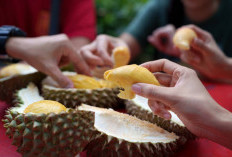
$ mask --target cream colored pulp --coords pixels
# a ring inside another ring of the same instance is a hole
[[[132,101],[138,106],[139,106],[144,109],[148,111],[152,112],[152,111],[149,106],[148,103],[148,99],[137,95],[136,96]],[[183,122],[182,122],[174,112],[170,111],[169,111],[171,114],[172,115],[171,120],[172,121],[176,123],[181,126],[184,126]]]
[[[159,127],[155,125],[145,121],[140,120],[134,117],[111,110],[97,108],[86,105],[79,107],[80,110],[92,111],[95,112],[95,121],[94,125],[97,130],[105,133],[108,135],[131,142],[146,142],[157,143],[161,142],[166,143],[173,141],[174,141],[179,137],[174,134],[175,133],[170,133]]]

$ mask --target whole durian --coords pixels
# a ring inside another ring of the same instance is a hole
[[[22,103],[8,110],[5,116],[4,125],[7,129],[6,134],[13,139],[13,144],[17,146],[20,153],[24,156],[74,156],[85,149],[87,152],[87,156],[100,156],[119,157],[123,156],[128,157],[140,156],[144,157],[155,156],[168,156],[176,151],[178,147],[185,143],[186,139],[178,136],[173,133],[170,133],[152,123],[140,120],[134,117],[108,109],[101,108],[85,105],[81,105],[75,110],[66,108],[60,103],[48,100],[44,100],[39,94],[38,89],[31,83],[27,88],[17,92],[17,101]]]

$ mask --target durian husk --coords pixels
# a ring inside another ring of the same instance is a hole
[[[136,105],[133,101],[129,101],[129,100],[125,102],[126,109],[126,113],[130,114],[131,115],[135,116],[140,119],[143,120],[148,121],[161,127],[170,132],[174,132],[175,134],[179,136],[183,136],[187,139],[194,139],[197,137],[189,131],[185,126],[182,126],[178,124],[171,120],[166,120],[161,117],[160,117],[152,112],[145,109],[140,106]]]
[[[94,119],[94,115],[92,112],[80,111],[70,109],[66,112],[63,111],[57,114],[53,113],[45,114],[41,113],[37,114],[29,113],[24,114],[15,112],[10,109],[6,112],[5,119],[2,121],[5,123],[4,126],[7,130],[6,135],[13,140],[12,144],[18,147],[17,151],[23,155],[28,157],[35,156],[69,156],[71,157],[83,151],[93,136],[94,130],[93,125]]]
[[[26,74],[22,75],[8,76],[10,77],[1,78],[0,81],[0,100],[5,101],[9,104],[13,104],[14,98],[14,93],[18,90],[25,87],[31,82],[35,83],[38,86],[40,86],[41,81],[45,78],[45,75],[39,72],[35,72],[35,73]]]
[[[88,144],[86,148],[87,152],[87,156],[96,157],[119,157],[123,156],[128,157],[133,157],[137,156],[142,157],[165,156],[169,156],[174,154],[178,149],[182,145],[186,142],[186,138],[182,137],[180,137],[174,141],[168,143],[156,142],[158,143],[146,142],[134,142],[128,141],[124,139],[115,137],[116,136],[106,134],[106,133],[100,131],[96,128],[95,127],[97,133],[98,132],[90,143]],[[118,116],[122,117],[122,121],[125,118],[129,118],[137,120],[135,121],[140,120],[134,117],[108,109],[103,109],[97,108],[92,110],[93,107],[87,107],[91,109],[89,111],[98,112],[98,110],[103,110],[103,115],[105,111],[107,115],[108,114],[112,115],[117,114],[121,114]],[[78,108],[78,109],[82,109],[83,105]],[[142,121],[145,123],[150,123],[148,122]],[[85,105],[84,104],[84,108],[86,108]]]

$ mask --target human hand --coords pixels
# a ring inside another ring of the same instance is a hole
[[[144,97],[148,98],[148,102],[150,107],[154,113],[166,119],[170,119],[171,115],[168,111],[169,109],[175,112],[189,130],[196,135],[202,137],[209,137],[210,135],[215,136],[215,127],[219,127],[221,123],[219,122],[221,117],[227,117],[224,115],[229,115],[230,113],[215,102],[204,87],[201,82],[198,78],[196,72],[188,68],[179,65],[170,61],[162,59],[162,60],[153,61],[145,63],[140,66],[146,67],[149,71],[153,72],[158,80],[163,86],[157,86],[149,84],[141,83],[133,84],[132,89],[135,93]],[[159,73],[162,71],[163,73]]]
[[[175,56],[177,56],[177,58],[180,54],[179,50],[175,48],[173,43],[172,40],[175,33],[175,27],[172,25],[170,24],[163,27],[161,27],[157,29],[148,37],[148,41],[155,47],[160,51],[168,55]]]
[[[211,34],[193,25],[187,25],[189,26],[184,26],[193,29],[197,35],[197,38],[193,38],[195,39],[191,42],[191,47],[189,51],[181,51],[181,55],[180,56],[181,60],[192,66],[194,69],[198,71],[205,76],[213,80],[217,80],[227,82],[232,82],[232,72],[231,70],[232,66],[232,62],[220,49],[217,45]]]
[[[24,60],[40,71],[50,76],[59,83],[60,87],[73,87],[73,83],[67,77],[63,75],[59,68],[59,67],[71,61],[74,65],[76,71],[84,74],[89,75],[90,71],[89,67],[85,61],[82,57],[79,52],[77,52],[67,36],[63,34],[59,34],[61,35],[48,36],[33,38],[15,38],[13,37],[9,39],[6,45],[6,50],[10,56]]]
[[[120,46],[127,47],[128,47],[126,43],[122,40],[119,38],[114,37],[107,35],[98,35],[98,36],[95,41],[94,41],[88,45],[82,47],[80,51],[80,52],[83,57],[87,62],[93,68],[97,66],[113,66],[113,62],[111,57],[111,53],[113,49]]]

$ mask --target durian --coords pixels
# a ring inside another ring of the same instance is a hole
[[[133,64],[134,65],[130,65],[122,66],[118,68],[106,71],[104,74],[104,78],[107,80],[111,81],[118,85],[118,86],[123,88],[125,90],[120,90],[120,92],[118,96],[123,99],[133,99],[135,96],[134,92],[132,91],[131,86],[136,83],[146,83],[155,85],[159,85],[159,83],[155,77],[150,71],[143,67]]]
[[[154,124],[144,121],[138,119],[134,117],[108,109],[104,109],[96,107],[86,105],[78,106],[78,110],[89,111],[94,112],[95,121],[94,122],[94,128],[96,129],[97,133],[93,140],[88,144],[86,148],[87,152],[87,156],[98,157],[112,156],[119,157],[123,156],[128,157],[140,156],[142,157],[167,156],[171,154],[177,150],[178,146],[184,144],[186,140],[185,138],[176,136],[174,133],[170,133],[159,127]]]
[[[18,91],[16,95],[17,97],[17,102],[22,102],[16,106],[10,109],[6,112],[5,119],[3,120],[6,131],[6,135],[14,141],[11,143],[19,148],[16,150],[24,156],[33,157],[39,156],[40,157],[45,157],[68,156],[72,157],[81,152],[85,149],[86,145],[90,142],[94,132],[93,121],[94,123],[94,117],[93,113],[86,111],[81,111],[70,109],[64,110],[66,109],[64,106],[61,108],[65,109],[56,113],[52,112],[58,110],[54,108],[48,112],[45,110],[49,110],[49,105],[53,105],[59,102],[57,102],[45,101],[39,94],[38,89],[35,85],[31,84],[26,88]],[[37,110],[33,104],[41,104],[41,101],[43,105],[40,105],[40,111],[43,111],[43,113],[33,113]],[[23,112],[29,108],[31,109],[29,113],[25,113]]]
[[[130,101],[125,102],[126,104],[126,112],[131,115],[138,117],[140,119],[145,120],[158,125],[159,126],[170,132],[174,132],[176,134],[180,136],[184,136],[188,139],[194,139],[195,137],[185,126],[175,113],[171,111],[170,112],[172,116],[171,120],[166,120],[154,114],[148,105],[148,99],[140,96],[136,95],[136,97]]]
[[[73,156],[85,150],[87,151],[87,155],[96,156],[112,156],[119,157],[123,156],[127,157],[138,156],[146,157],[153,156],[167,156],[174,153],[178,148],[186,142],[186,139],[178,136],[173,133],[170,133],[152,123],[140,120],[134,117],[108,109],[101,108],[85,105],[80,106],[75,110],[69,108],[55,114],[52,109],[50,113],[33,113],[33,106],[28,114],[23,112],[34,103],[39,103],[45,104],[40,106],[42,111],[46,111],[47,107],[45,103],[49,106],[55,104],[54,102],[46,101],[39,95],[38,89],[31,83],[26,89],[19,90],[17,94],[17,100],[22,101],[18,106],[10,109],[6,112],[5,119],[3,120],[7,129],[6,134],[13,139],[13,144],[17,146],[20,153],[24,156]]]
[[[0,100],[5,101],[9,104],[12,104],[13,96],[13,92],[14,94],[16,90],[23,88],[27,86],[29,82],[32,82],[36,84],[37,85],[39,85],[42,79],[44,79],[45,75],[39,72],[29,65],[18,63],[16,64],[15,64],[7,66],[0,71],[2,79],[1,77],[0,82]]]
[[[0,70],[0,78],[12,76],[17,75],[23,75],[36,72],[38,71],[31,66],[27,64],[19,63],[15,63],[17,64],[11,64],[4,67]]]
[[[58,84],[53,81],[50,77],[46,78],[43,82],[42,93],[45,99],[58,101],[59,102],[63,104],[67,107],[74,108],[83,103],[95,106],[107,108],[114,108],[121,107],[123,104],[123,100],[119,99],[117,96],[118,92],[119,94],[119,89],[112,83],[105,80],[102,80],[96,79],[86,76],[80,75],[75,74],[77,73],[71,72],[64,72],[63,74],[67,76],[73,80],[76,87],[81,87],[79,88],[73,88],[67,89],[63,88],[59,88]],[[81,76],[81,80],[77,77]]]
[[[173,38],[173,42],[175,46],[182,50],[189,50],[190,48],[190,44],[195,37],[197,37],[196,33],[191,29],[189,28],[183,27],[185,28],[182,28],[178,29],[176,33],[175,33]]]

